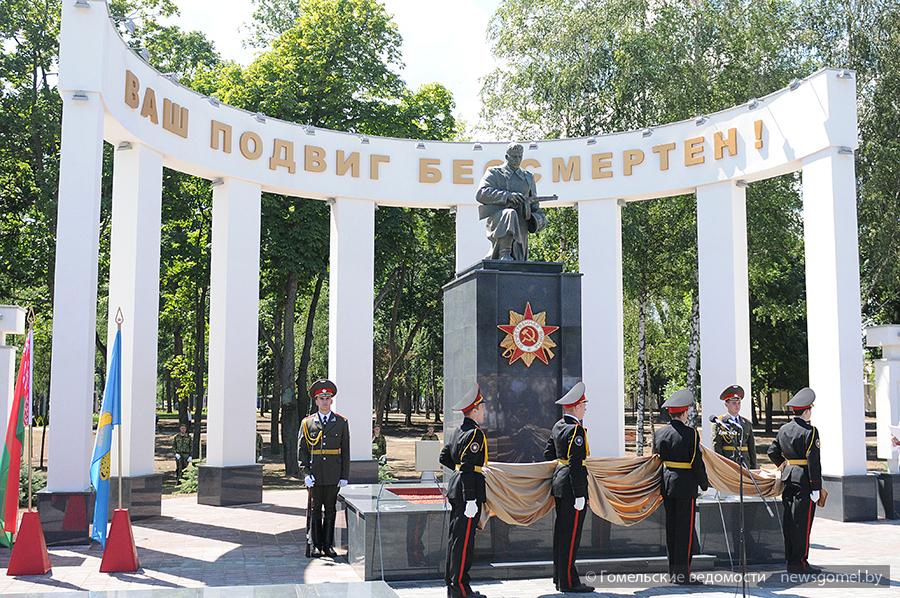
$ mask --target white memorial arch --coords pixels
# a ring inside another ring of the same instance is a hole
[[[501,161],[506,143],[450,143],[371,137],[307,127],[236,109],[186,89],[153,69],[123,42],[109,19],[105,1],[64,1],[59,86],[63,100],[51,394],[54,424],[49,447],[49,493],[79,492],[88,488],[94,360],[102,142],[115,146],[108,330],[114,332],[114,307],[122,307],[127,327],[123,348],[123,476],[153,474],[162,168],[166,167],[212,180],[213,202],[207,464],[224,468],[254,464],[260,225],[260,195],[262,191],[328,201],[331,207],[329,330],[329,376],[339,385],[336,408],[351,419],[353,460],[370,460],[373,341],[373,275],[374,213],[378,206],[456,209],[456,269],[478,261],[487,250],[483,223],[478,220],[474,192],[483,170]],[[595,456],[624,453],[624,393],[621,210],[625,202],[697,193],[702,399],[706,414],[719,409],[718,393],[729,384],[751,388],[745,192],[751,182],[796,171],[802,172],[808,318],[810,383],[818,395],[814,418],[821,431],[824,473],[840,477],[866,474],[854,155],[858,140],[854,73],[824,69],[766,97],[693,120],[589,138],[526,142],[524,166],[538,175],[541,194],[555,193],[578,209],[580,270],[583,274],[583,372],[593,406],[586,421]]]

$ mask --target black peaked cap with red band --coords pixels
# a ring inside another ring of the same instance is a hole
[[[322,395],[326,395],[332,397],[336,395],[337,391],[336,385],[332,381],[323,378],[318,380],[311,385],[309,389],[309,394],[311,398],[317,398]]]
[[[743,388],[739,385],[731,385],[722,391],[719,398],[723,401],[726,401],[730,399],[736,399],[741,400],[745,397],[745,392]]]

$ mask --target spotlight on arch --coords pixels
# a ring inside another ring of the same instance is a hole
[[[534,150],[538,149],[538,145],[537,143],[532,141],[529,145],[529,150]]]
[[[425,144],[422,142],[418,142],[416,145],[416,149],[424,150],[425,148]]]
[[[652,129],[650,128],[644,128],[641,133],[642,137],[650,137],[653,133]]]

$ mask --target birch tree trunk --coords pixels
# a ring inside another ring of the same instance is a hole
[[[691,405],[688,412],[688,420],[690,425],[695,426],[699,425],[700,419],[696,407],[696,402],[699,398],[698,393],[699,371],[699,319],[700,315],[699,308],[699,295],[695,289],[692,293],[692,302],[687,362],[686,381],[687,389],[692,393],[695,403]]]
[[[638,353],[638,371],[636,407],[636,433],[635,437],[636,453],[639,457],[644,454],[644,410],[646,402],[647,375],[646,358],[646,337],[645,330],[646,308],[646,301],[642,299],[639,308]]]

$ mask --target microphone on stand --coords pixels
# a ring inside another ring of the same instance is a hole
[[[731,419],[727,420],[721,420],[713,415],[709,415],[709,421],[715,425],[724,428],[735,430],[742,429],[738,423]]]

